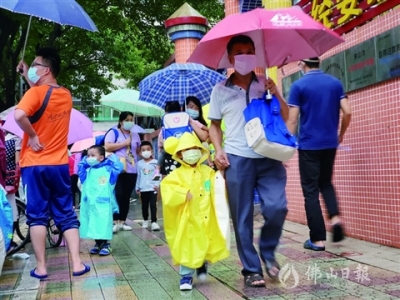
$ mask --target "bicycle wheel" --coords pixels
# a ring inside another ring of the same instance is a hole
[[[53,219],[50,219],[47,228],[47,239],[51,247],[59,247],[62,241],[62,234],[61,230],[58,229]]]
[[[16,199],[16,204],[18,212],[18,225],[15,229],[18,237],[21,241],[25,240],[28,236],[29,239],[29,227],[26,223],[27,219],[26,214],[26,205],[20,200]]]

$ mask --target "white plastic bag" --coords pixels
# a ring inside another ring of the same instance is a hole
[[[214,203],[217,220],[220,229],[222,234],[226,241],[226,246],[229,251],[230,249],[230,245],[231,241],[230,234],[231,236],[230,220],[230,216],[227,198],[227,195],[225,181],[220,171],[217,171],[215,175],[214,188]]]

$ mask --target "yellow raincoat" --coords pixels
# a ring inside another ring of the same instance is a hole
[[[160,186],[163,206],[164,226],[167,241],[169,245],[173,260],[174,265],[179,264],[193,269],[201,267],[205,261],[213,263],[228,257],[229,253],[225,239],[221,232],[216,215],[213,189],[215,177],[215,171],[202,163],[207,159],[208,153],[195,135],[189,133],[185,133],[178,139],[171,137],[166,140],[164,147],[166,151],[172,155],[174,159],[181,163],[180,167],[176,169],[163,179]],[[180,151],[195,147],[202,150],[203,155],[194,168],[187,164],[177,155]],[[190,201],[186,201],[187,194],[189,190],[193,197]]]

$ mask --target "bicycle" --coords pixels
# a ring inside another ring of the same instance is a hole
[[[16,235],[20,241],[16,240],[17,246],[15,247],[7,253],[7,257],[19,251],[24,248],[26,244],[30,242],[30,234],[29,227],[26,223],[27,218],[26,215],[26,200],[24,191],[20,182],[20,173],[19,169],[11,171],[7,171],[7,175],[6,177],[7,181],[13,180],[14,184],[11,186],[6,186],[6,190],[7,194],[15,194],[16,199],[16,203],[18,214],[17,223],[18,221],[18,225],[15,229]],[[46,236],[50,247],[54,248],[60,246],[63,236],[62,232],[57,227],[53,219],[50,217],[47,226],[47,231]]]

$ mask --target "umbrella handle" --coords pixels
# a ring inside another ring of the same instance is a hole
[[[271,100],[272,98],[272,96],[269,89],[267,91],[266,98],[267,100]],[[269,77],[268,72],[268,68],[266,68],[265,71],[266,78],[268,81]]]
[[[27,30],[27,31],[24,44],[22,52],[22,56],[21,60],[23,61],[24,59],[25,51],[26,47],[29,34],[31,24],[32,16],[30,16],[29,19]],[[19,73],[22,74],[23,72],[23,71],[20,67],[19,69]]]

